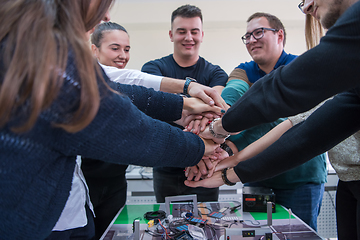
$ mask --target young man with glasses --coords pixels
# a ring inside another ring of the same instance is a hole
[[[253,61],[242,63],[231,72],[228,82],[221,95],[227,103],[231,106],[259,79],[269,73],[281,66],[286,65],[296,58],[294,55],[288,54],[284,51],[286,36],[285,28],[279,19],[271,14],[258,12],[250,16],[247,21],[247,33],[242,36],[242,40],[246,47]],[[320,154],[307,163],[270,179],[245,185],[272,188],[276,196],[276,202],[290,209],[305,222],[315,230],[317,230],[317,218],[319,213],[327,175],[326,168],[326,159],[325,154]],[[235,144],[237,149],[233,149],[233,152],[241,151],[247,146],[260,138],[285,119],[279,119],[274,122],[260,125],[248,130],[243,131],[237,135],[232,135],[227,139]],[[309,171],[309,169],[315,169],[315,171]]]
[[[266,149],[258,155],[240,163],[235,167],[227,171],[227,179],[232,182],[250,182],[265,179],[297,166],[307,161],[321,152],[329,150],[354,133],[360,130],[360,60],[359,56],[360,50],[360,2],[356,0],[304,0],[300,6],[303,12],[311,15],[319,21],[328,30],[318,45],[297,58],[289,65],[285,66],[266,76],[251,87],[247,93],[235,104],[231,107],[223,117],[221,122],[213,125],[215,133],[237,132],[281,117],[294,115],[307,110],[333,95],[338,94],[332,99],[327,101],[304,121],[291,128]],[[340,159],[335,164],[342,168],[342,173],[347,172],[347,179],[340,178],[337,188],[336,203],[338,240],[360,239],[360,163],[358,155],[354,155],[351,159]],[[187,186],[218,186],[221,181],[221,172],[217,172],[214,176],[201,182],[187,182]],[[288,161],[288,156],[292,156],[292,161]]]

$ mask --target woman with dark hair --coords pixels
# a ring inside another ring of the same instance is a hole
[[[204,111],[212,111],[220,114],[220,109],[204,104],[193,104],[194,100],[139,87],[117,84],[110,81],[94,60],[87,43],[86,32],[95,26],[104,16],[113,0],[60,0],[54,1],[32,0],[5,0],[0,2],[0,99],[0,220],[0,235],[2,239],[44,239],[50,235],[66,204],[72,184],[77,155],[99,159],[113,163],[132,164],[147,166],[187,166],[197,164],[204,155],[211,154],[217,146],[212,141],[203,139],[191,133],[186,133],[156,119],[171,121],[181,118],[182,114],[198,114]],[[89,239],[95,234],[91,228],[84,239]],[[86,206],[79,206],[79,210],[85,212]]]

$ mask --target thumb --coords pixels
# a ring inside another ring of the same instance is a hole
[[[201,186],[200,182],[191,181],[187,180],[186,181],[185,179],[184,184],[189,187],[193,187],[193,188]]]

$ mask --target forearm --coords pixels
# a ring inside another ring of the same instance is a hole
[[[287,120],[285,120],[279,124],[270,131],[267,133],[262,137],[256,141],[252,143],[242,150],[235,154],[238,161],[239,162],[244,161],[251,158],[255,156],[263,151],[280,138],[286,131],[292,127],[292,125],[291,121]]]
[[[180,119],[182,114],[183,106],[183,101],[182,97],[173,94],[161,92],[139,86],[122,84],[111,82],[109,82],[109,86],[115,90],[119,92],[128,96],[134,105],[138,107],[141,111],[150,116],[157,119],[165,121],[174,121]]]
[[[359,85],[358,78],[355,76],[360,76],[360,68],[356,68],[352,67],[360,64],[360,60],[355,53],[360,51],[360,41],[355,31],[350,30],[356,28],[357,24],[358,18],[355,14],[355,9],[351,9],[354,13],[346,18],[341,18],[327,33],[318,46],[304,53],[287,66],[281,67],[257,81],[241,99],[234,105],[228,111],[223,118],[224,126],[226,130],[231,132],[238,131],[266,122],[270,122],[281,117],[285,117],[297,114],[308,110],[317,104],[339,92],[350,89]],[[342,41],[338,41],[339,36],[343,36]]]
[[[213,89],[215,89],[220,96],[224,88],[224,86],[221,86],[217,85],[219,86],[214,86]]]
[[[171,93],[183,93],[184,86],[185,82],[185,80],[176,79],[167,77],[163,77],[160,86],[160,91]]]
[[[306,162],[316,156],[327,151],[346,138],[355,132],[360,128],[360,123],[356,120],[360,118],[360,109],[359,98],[356,94],[346,93],[337,96],[332,100],[327,101],[324,105],[317,110],[305,121],[296,125],[283,134],[279,139],[259,154],[245,161],[239,163],[235,168],[236,173],[240,178],[242,182],[250,182],[263,180],[277,175],[300,165]]]

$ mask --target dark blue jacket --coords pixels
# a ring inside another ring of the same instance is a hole
[[[121,95],[109,91],[99,79],[99,86],[101,97],[100,107],[94,120],[84,129],[76,133],[69,133],[60,128],[54,127],[53,123],[65,122],[72,115],[72,111],[79,104],[80,85],[77,72],[73,58],[70,52],[63,86],[56,100],[51,104],[50,108],[42,112],[35,125],[30,131],[20,134],[11,131],[10,127],[22,120],[21,116],[13,117],[10,122],[0,129],[0,238],[12,240],[17,239],[44,239],[50,234],[64,207],[70,192],[76,156],[79,155],[114,163],[129,164],[148,166],[173,166],[184,167],[197,164],[203,156],[204,146],[201,139],[194,134],[185,132],[168,124],[151,117],[163,120],[175,120],[181,117],[183,102],[181,97],[140,87],[110,83],[113,88],[125,94]],[[5,68],[0,57],[0,84],[4,78]],[[18,113],[23,113],[27,108],[23,105]],[[3,56],[3,48],[0,48],[0,55]],[[143,113],[152,114],[150,117]]]

